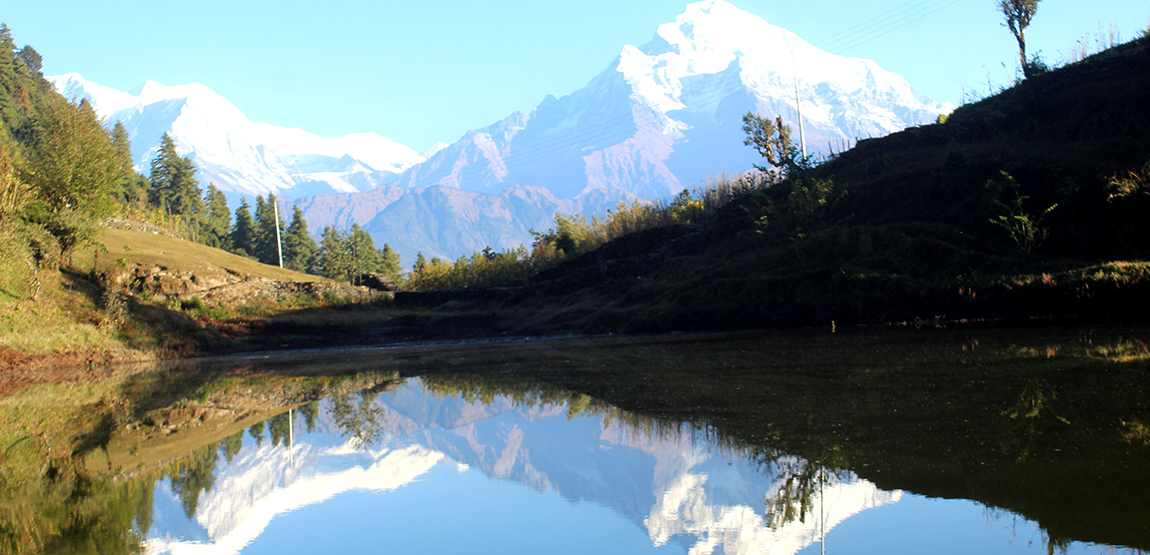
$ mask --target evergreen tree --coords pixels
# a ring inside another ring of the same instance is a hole
[[[36,74],[40,74],[42,67],[42,56],[34,50],[30,45],[26,45],[18,54],[18,59],[29,72]]]
[[[347,236],[333,227],[327,225],[323,232],[319,250],[316,259],[315,273],[331,279],[342,280],[347,280],[351,266],[351,262],[347,247]]]
[[[266,428],[266,421],[260,421],[250,427],[248,431],[250,436],[257,441],[257,447],[262,446],[262,442],[264,438],[264,432]]]
[[[357,225],[353,224],[351,232],[347,238],[347,246],[350,262],[348,280],[356,285],[360,284],[362,274],[379,271],[378,254],[371,236]]]
[[[413,266],[413,273],[417,275],[422,274],[427,265],[427,261],[426,258],[422,252],[418,252],[415,264]]]
[[[174,142],[166,132],[161,138],[160,151],[151,164],[149,199],[150,204],[161,207],[167,214],[185,216],[195,222],[203,212],[202,194],[194,175],[196,168],[190,159],[179,157]]]
[[[385,243],[384,247],[378,252],[378,258],[380,269],[382,272],[389,276],[393,283],[399,284],[402,270],[402,265],[400,255],[390,248],[389,244]]]
[[[131,146],[129,134],[122,122],[117,121],[113,129],[111,136],[113,144],[116,146],[121,156],[127,159],[128,163],[131,163]]]
[[[131,152],[131,144],[129,134],[122,122],[116,122],[111,135],[112,141],[115,146],[123,168],[124,178],[116,189],[115,195],[121,204],[140,209],[144,208],[147,202],[149,183],[148,179],[135,172]]]
[[[254,250],[255,234],[255,226],[249,206],[245,197],[235,212],[235,221],[233,225],[230,237],[230,244],[232,252],[248,257],[252,257],[252,251]]]
[[[229,241],[229,232],[231,225],[231,214],[227,204],[226,196],[211,182],[204,200],[206,210],[201,240],[204,244],[217,248],[226,248]]]
[[[243,429],[220,441],[219,446],[219,451],[224,457],[227,463],[231,463],[234,458],[242,448]]]
[[[314,431],[319,410],[319,405],[317,401],[312,401],[300,406],[298,409],[299,413],[304,417],[308,434]]]
[[[276,200],[274,194],[269,194],[268,201],[264,200],[262,196],[258,196],[255,217],[254,251],[252,253],[256,259],[265,264],[278,266],[280,256],[277,229],[281,231],[284,227],[283,220],[276,217]]]
[[[285,267],[297,271],[308,271],[311,267],[318,247],[309,234],[306,222],[303,217],[302,211],[298,206],[294,206],[292,220],[283,237],[284,263]]]

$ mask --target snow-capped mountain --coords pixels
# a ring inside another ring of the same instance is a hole
[[[402,171],[425,159],[410,148],[374,133],[360,133],[331,138],[317,136],[297,128],[285,128],[251,121],[237,107],[205,85],[197,83],[179,86],[166,86],[150,80],[132,92],[124,92],[83,79],[79,74],[71,73],[48,78],[64,96],[75,101],[87,98],[98,114],[110,124],[118,121],[124,124],[131,138],[134,162],[146,173],[149,162],[156,155],[162,133],[170,133],[181,155],[191,157],[198,169],[197,178],[204,187],[211,181],[225,191],[245,195],[265,195],[269,193],[290,197],[329,192],[353,192],[373,189],[381,176]]]
[[[151,81],[132,92],[116,91],[71,74],[50,78],[67,98],[88,98],[101,116],[124,123],[132,137],[134,159],[145,171],[163,132],[171,132],[180,154],[190,156],[199,168],[198,179],[234,193],[252,195],[273,192],[303,208],[313,234],[329,224],[344,229],[356,223],[370,232],[377,245],[390,244],[408,261],[419,251],[452,259],[485,247],[512,248],[532,240],[527,229],[548,229],[555,212],[580,211],[595,216],[625,200],[665,198],[721,172],[739,173],[761,161],[753,149],[743,145],[742,116],[749,111],[782,118],[797,128],[796,88],[807,147],[814,154],[844,147],[860,138],[885,135],[913,125],[930,122],[953,108],[916,92],[906,80],[869,60],[843,57],[821,51],[794,34],[721,0],[707,0],[689,5],[674,21],[660,26],[651,41],[641,46],[625,45],[618,56],[583,88],[559,99],[549,95],[529,113],[517,112],[487,127],[470,131],[452,145],[438,144],[421,154],[373,133],[328,138],[250,121],[238,108],[202,84],[168,87]]]
[[[659,27],[653,40],[642,46],[625,46],[617,58],[585,87],[560,99],[549,96],[530,113],[518,112],[490,126],[468,132],[462,139],[404,172],[394,184],[404,187],[448,186],[495,194],[509,184],[528,184],[546,187],[561,199],[596,189],[623,189],[644,198],[666,197],[722,171],[743,171],[758,161],[756,152],[742,144],[741,118],[748,110],[769,116],[780,115],[797,128],[796,87],[808,146],[812,152],[826,151],[830,142],[839,145],[862,138],[885,135],[912,125],[930,122],[953,106],[937,103],[914,90],[901,76],[882,69],[874,61],[839,56],[819,50],[796,35],[721,0],[708,0],[688,5],[675,21]]]

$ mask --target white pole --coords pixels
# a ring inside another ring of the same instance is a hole
[[[801,107],[797,82],[797,65],[794,54],[793,49],[791,50],[792,62],[792,72],[794,83],[795,96],[799,130],[803,159],[807,159],[807,151],[805,141],[804,127],[801,115]]]
[[[274,195],[272,195],[273,199],[272,205],[273,204],[275,219],[275,223],[277,243],[277,248],[279,264],[279,268],[283,268],[282,245],[282,241],[281,241],[279,224],[280,222],[278,210],[278,202],[274,199]],[[805,153],[805,146],[804,151]]]

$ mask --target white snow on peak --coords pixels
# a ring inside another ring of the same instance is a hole
[[[452,145],[439,141],[438,141],[430,147],[419,153],[423,158],[428,159],[435,154]]]
[[[303,444],[295,447],[292,454],[285,448],[265,446],[244,456],[234,465],[241,472],[220,474],[215,485],[201,500],[195,519],[207,532],[208,542],[199,542],[165,537],[148,539],[145,546],[146,553],[157,555],[164,553],[175,555],[235,555],[260,536],[274,518],[306,506],[319,504],[341,493],[354,490],[388,492],[416,480],[445,458],[442,453],[418,446],[375,452],[361,452],[349,444],[325,451]],[[324,457],[330,467],[320,471],[314,462]]]
[[[899,501],[902,491],[882,491],[870,482],[853,477],[844,479],[833,477],[811,497],[811,514],[774,528],[764,523],[764,516],[747,504],[721,505],[708,499],[705,488],[709,475],[692,472],[678,474],[657,496],[656,502],[644,524],[654,546],[663,546],[676,537],[688,537],[695,540],[687,552],[691,555],[710,555],[716,552],[746,554],[754,553],[793,554],[818,541],[831,529],[851,516],[868,509]],[[771,491],[777,491],[778,484],[772,484]]]
[[[718,74],[737,64],[740,79],[749,92],[761,99],[793,99],[796,80],[804,119],[832,128],[843,119],[866,119],[888,133],[903,129],[908,124],[885,107],[896,105],[915,110],[946,112],[952,107],[936,103],[915,92],[904,78],[881,68],[872,60],[840,56],[820,50],[793,33],[722,0],[707,0],[691,4],[672,22],[659,26],[654,39],[642,47],[626,46],[621,53],[617,69],[631,86],[635,94],[660,111],[687,109],[721,99],[720,91],[715,91],[714,98],[693,98],[688,101],[682,97],[684,81],[693,76]],[[854,115],[837,104],[851,95],[871,99],[878,108]],[[833,98],[815,88],[832,91]]]
[[[98,116],[105,117],[117,111],[137,105],[139,100],[129,93],[124,92],[89,81],[85,80],[80,74],[72,72],[57,76],[46,77],[64,97],[76,103],[85,98],[90,101]]]
[[[199,171],[197,177],[203,186],[212,181],[223,190],[246,195],[273,193],[291,197],[293,188],[302,187],[305,192],[354,192],[374,186],[375,175],[400,172],[425,159],[412,149],[375,133],[358,133],[337,137],[322,137],[297,128],[287,128],[252,121],[235,105],[206,85],[199,83],[171,86],[150,80],[127,93],[83,79],[79,74],[70,73],[48,78],[64,96],[75,102],[86,98],[109,126],[114,122],[123,123],[129,132],[133,148],[133,158],[138,167],[146,168],[156,153],[160,137],[165,133],[170,133],[180,154],[192,157]]]

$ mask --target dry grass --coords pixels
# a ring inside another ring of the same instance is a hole
[[[157,265],[186,272],[208,275],[215,273],[230,273],[272,280],[302,282],[324,281],[324,278],[271,266],[237,255],[203,245],[152,233],[120,229],[102,229],[97,239],[102,246],[90,247],[75,254],[73,260],[79,269],[105,271],[134,264],[145,266]]]

